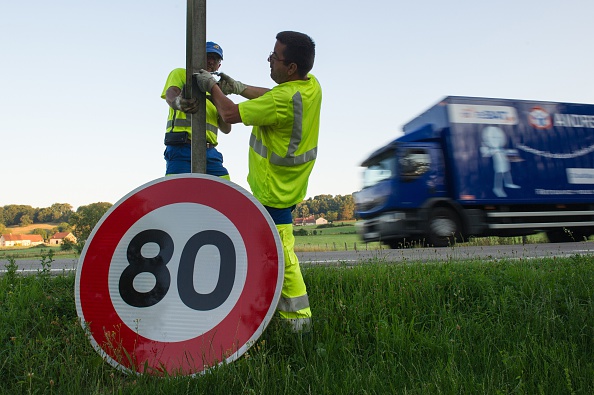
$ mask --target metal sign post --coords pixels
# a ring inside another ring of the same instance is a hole
[[[186,58],[186,79],[185,92],[186,98],[196,97],[200,104],[198,112],[190,115],[192,132],[191,151],[192,155],[191,168],[192,173],[206,173],[206,95],[202,92],[194,87],[192,83],[192,75],[202,69],[206,69],[206,0],[188,0],[187,5],[187,35]]]

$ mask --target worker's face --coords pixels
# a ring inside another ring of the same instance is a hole
[[[214,53],[207,53],[207,66],[206,64],[207,71],[212,72],[216,71],[220,68],[221,62],[222,60],[218,54]]]
[[[271,78],[278,84],[285,82],[289,80],[289,67],[292,63],[286,61],[283,54],[286,47],[286,45],[281,43],[277,40],[275,45],[274,50],[270,55],[268,59],[270,64],[271,72]]]

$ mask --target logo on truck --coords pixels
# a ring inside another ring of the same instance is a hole
[[[550,114],[546,110],[539,106],[535,106],[529,111],[528,116],[528,120],[531,126],[537,129],[541,130],[548,129],[552,127],[552,122]]]
[[[448,109],[450,121],[453,123],[480,124],[516,125],[518,121],[517,113],[515,108],[507,106],[468,105],[464,104],[449,104]]]
[[[583,128],[594,128],[594,115],[570,114],[555,114],[555,126],[560,127]]]

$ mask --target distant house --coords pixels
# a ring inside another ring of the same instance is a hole
[[[49,240],[49,245],[61,245],[66,239],[74,243],[78,242],[77,241],[77,238],[70,232],[56,232]]]
[[[328,223],[328,222],[325,218],[321,217],[317,218],[315,222],[317,226],[318,225],[323,225]]]
[[[29,234],[31,235],[15,234],[4,234],[0,236],[0,246],[4,247],[19,246],[34,246],[39,245],[45,243],[41,235],[37,235]]]
[[[315,224],[315,219],[313,215],[309,215],[311,216],[300,218],[295,218],[294,221],[294,225],[298,226],[311,225]]]
[[[297,226],[312,225],[316,225],[327,224],[328,222],[325,218],[321,217],[315,219],[314,215],[310,215],[310,216],[302,218],[295,218],[294,222],[292,223]]]

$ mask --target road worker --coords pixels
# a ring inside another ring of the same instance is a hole
[[[165,99],[169,106],[169,111],[165,136],[165,147],[164,157],[166,161],[166,175],[185,173],[191,173],[191,122],[187,114],[192,114],[198,112],[199,104],[196,98],[185,99],[183,93],[186,80],[186,70],[182,68],[175,68],[169,75],[160,98]],[[231,130],[231,125],[222,120],[211,100],[206,101],[206,173],[212,175],[221,177],[229,180],[230,176],[223,164],[223,155],[215,148],[218,144],[217,137],[218,129],[227,135]],[[207,72],[214,72],[219,70],[223,57],[223,50],[219,45],[213,42],[206,42],[207,60]]]
[[[315,56],[315,44],[309,36],[299,32],[285,31],[277,34],[274,49],[268,57],[272,79],[278,84],[271,89],[246,85],[222,73],[219,83],[204,69],[195,75],[199,88],[204,92],[210,92],[217,109],[225,122],[232,124],[237,123],[253,126],[250,141],[248,182],[253,194],[269,212],[276,225],[284,251],[285,275],[279,304],[277,309],[282,319],[286,319],[295,331],[309,331],[312,315],[305,283],[303,279],[298,259],[294,252],[294,241],[291,212],[305,197],[309,178],[317,156],[322,91],[317,79],[309,72],[313,67]],[[236,104],[225,95],[238,94],[249,100]]]

